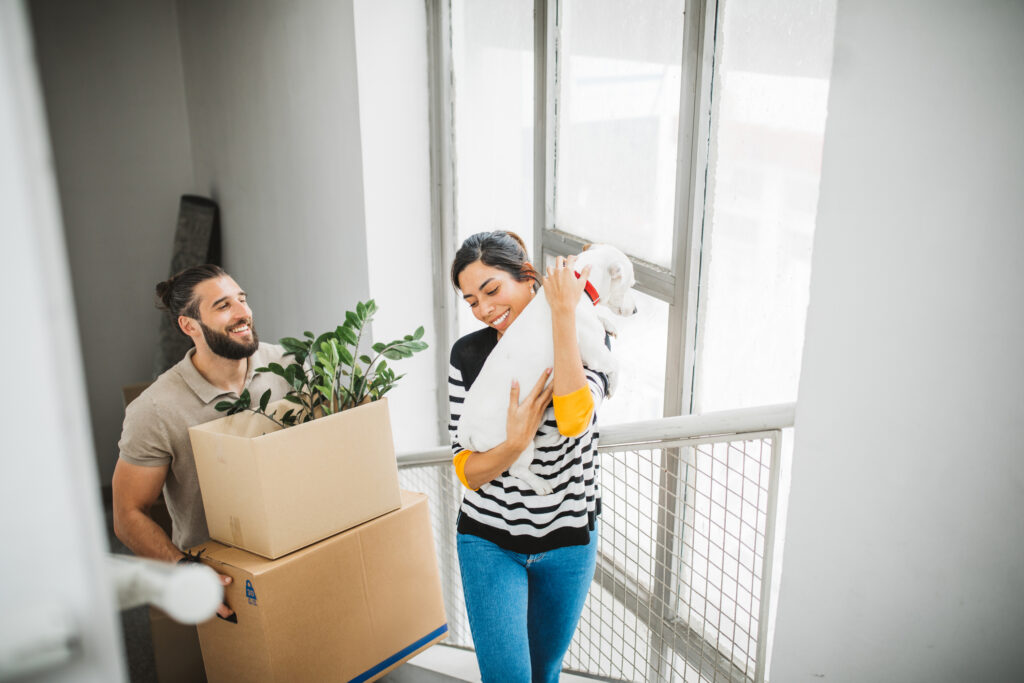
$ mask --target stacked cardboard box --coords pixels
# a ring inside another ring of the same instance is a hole
[[[214,618],[198,628],[209,683],[233,681],[262,682],[320,681],[372,681],[448,635],[426,495],[402,491],[402,508],[273,561],[213,541],[200,547],[209,566],[233,579],[226,592],[227,603],[236,611],[237,623]]]
[[[371,681],[447,635],[447,629],[426,496],[400,491],[386,399],[284,430],[264,417],[245,412],[190,429],[211,541],[196,548],[212,568],[233,578],[225,596],[238,621],[211,620],[198,627],[208,681]]]
[[[248,411],[189,428],[210,536],[214,540],[274,559],[398,508],[400,504],[396,462],[387,399],[380,400],[284,430],[266,417]],[[295,405],[282,401],[271,407],[280,414]]]

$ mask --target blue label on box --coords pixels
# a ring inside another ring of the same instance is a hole
[[[255,591],[253,586],[251,580],[246,580],[245,588],[246,590],[246,597],[250,605],[257,605],[257,599]]]

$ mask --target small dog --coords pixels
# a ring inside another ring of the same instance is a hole
[[[542,289],[534,297],[498,341],[466,396],[458,430],[458,443],[475,452],[488,451],[506,439],[506,418],[511,383],[514,378],[524,388],[533,386],[544,370],[553,366],[554,357],[550,308]],[[613,316],[631,316],[637,312],[631,287],[635,282],[632,264],[622,251],[608,245],[591,245],[580,254],[574,265],[577,275],[590,264],[589,284],[576,309],[577,338],[584,366],[608,376],[608,397],[612,395],[617,384],[617,362],[605,344],[606,332],[615,336],[617,331]],[[524,481],[539,495],[551,494],[553,488],[542,478],[529,470],[535,452],[532,443],[509,469],[510,474]]]

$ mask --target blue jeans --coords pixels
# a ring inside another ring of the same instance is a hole
[[[572,639],[594,574],[597,542],[596,528],[588,545],[567,547],[532,555],[507,551],[487,540],[468,534],[457,534],[457,543],[465,600],[482,679],[486,683],[557,683],[563,659]]]

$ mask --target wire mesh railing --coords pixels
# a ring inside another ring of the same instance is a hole
[[[577,631],[564,663],[565,671],[612,681],[758,682],[766,679],[768,623],[782,429],[793,425],[793,405],[657,420],[602,429],[600,481],[604,509],[600,518],[597,570]],[[450,465],[450,451],[444,447],[399,457],[401,487],[429,494],[450,632],[447,644],[472,649],[472,639],[463,599],[455,542],[456,518],[463,490]]]

